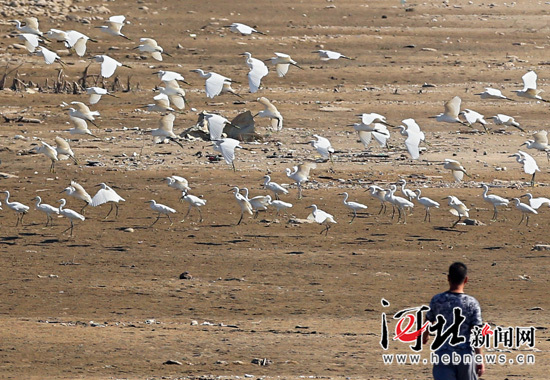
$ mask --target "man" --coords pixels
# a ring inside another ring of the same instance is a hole
[[[436,354],[439,361],[434,362],[433,373],[434,380],[475,380],[484,373],[484,363],[478,364],[473,360],[461,360],[459,364],[451,362],[445,363],[440,359],[446,354],[448,358],[459,357],[463,359],[466,355],[473,359],[473,350],[470,341],[470,333],[473,326],[482,326],[481,311],[479,303],[475,298],[464,293],[464,288],[468,280],[466,265],[460,262],[455,262],[449,268],[448,280],[449,284],[449,290],[434,296],[430,303],[430,308],[425,317],[433,324],[423,333],[423,343],[427,345],[429,338],[429,330],[434,331],[438,330],[434,344],[437,343]],[[481,354],[481,348],[475,348],[475,354]],[[449,333],[442,337],[442,332]],[[457,328],[462,318],[462,324]],[[446,341],[441,342],[444,337]]]

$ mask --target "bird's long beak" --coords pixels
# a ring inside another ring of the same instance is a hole
[[[525,142],[520,145],[521,146],[527,145],[527,142]]]
[[[174,57],[170,54],[166,52],[162,52],[169,57],[173,58]]]

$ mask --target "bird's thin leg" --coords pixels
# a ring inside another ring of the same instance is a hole
[[[190,214],[192,207],[192,206],[190,205],[187,213],[185,214],[184,219],[188,217],[187,216]]]
[[[257,219],[257,218],[259,214],[259,210],[255,210],[254,214],[253,219]]]
[[[237,224],[237,225],[241,225],[240,224],[242,221],[244,214],[244,212],[241,212],[241,215],[239,220]]]
[[[47,227],[50,221],[50,215],[49,214],[45,214],[47,215],[47,221],[45,226]]]
[[[275,192],[275,196],[276,200],[280,200],[280,199],[277,192],[276,194]]]
[[[236,168],[235,167],[234,162],[232,162],[232,168],[234,172],[236,172]]]
[[[73,159],[73,160],[75,164],[75,165],[79,165],[79,163],[77,159],[73,156],[70,157]]]
[[[17,216],[16,227],[19,225],[20,218],[19,213]]]
[[[378,215],[380,215],[384,209],[385,204],[381,202],[381,207],[378,213]]]
[[[357,214],[356,210],[353,210],[353,216],[349,223],[351,224],[354,220],[355,219]]]
[[[51,173],[55,173],[55,166],[54,168],[55,162],[53,161],[51,162],[50,171]]]
[[[426,208],[425,212],[425,216],[424,221],[425,222],[428,217],[429,213],[429,208]]]
[[[150,226],[151,227],[157,223],[161,216],[161,213],[159,213],[156,219]]]
[[[535,182],[535,178],[536,172],[534,172],[532,176],[531,183],[531,187],[534,187]]]
[[[498,220],[497,219],[497,216],[498,212],[495,204],[494,206],[494,213],[492,219],[494,221]]]
[[[299,189],[298,199],[302,199],[302,188],[300,183],[298,183],[298,191]]]
[[[111,207],[109,212],[108,213],[104,218],[104,220],[107,219],[108,215],[109,216],[113,209],[113,203],[111,203]]]
[[[275,216],[278,216],[279,212],[279,209],[277,209]]]
[[[431,213],[428,207],[428,220],[430,224],[431,222]]]
[[[453,224],[451,228],[454,228],[461,220],[462,216],[459,216],[458,220]]]
[[[71,222],[70,230],[70,234],[71,238],[73,236],[73,232],[74,224],[71,218],[70,222]]]
[[[118,202],[116,203],[115,204],[116,211],[115,218],[118,218],[119,208]]]
[[[26,212],[24,212],[21,214],[20,223],[23,228],[23,219],[26,214]]]
[[[526,218],[526,225],[528,228],[529,219],[529,215],[527,215]]]
[[[328,236],[328,232],[331,227],[330,224],[327,223],[326,227],[325,236]]]
[[[166,214],[168,217],[171,223],[170,225],[173,225],[173,222],[169,214]]]
[[[522,217],[518,225],[521,225],[524,219],[525,215],[525,214],[522,213]]]
[[[403,224],[406,224],[407,223],[406,219],[407,213],[406,214],[405,210],[403,210],[403,217],[404,221]]]
[[[199,213],[199,217],[200,216],[199,222],[202,222],[203,220],[202,213],[200,209],[200,207],[198,208],[197,209]]]
[[[391,218],[392,220],[394,219],[395,211],[395,207],[392,203],[392,214]]]
[[[85,201],[85,205],[82,207],[81,212],[83,214],[84,214],[84,210],[89,204],[89,203]]]

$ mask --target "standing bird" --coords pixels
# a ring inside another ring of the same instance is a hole
[[[545,197],[539,197],[535,198],[529,193],[525,193],[527,194],[521,196],[520,198],[525,197],[527,197],[529,202],[530,207],[531,207],[537,211],[540,207],[545,206],[550,207],[550,199]]]
[[[550,102],[550,101],[543,99],[539,94],[543,92],[543,90],[537,90],[537,75],[534,71],[530,71],[522,76],[522,81],[523,79],[524,86],[522,90],[514,90],[517,96],[526,98],[531,99],[539,100],[545,102]]]
[[[269,198],[269,205],[275,207],[276,211],[276,216],[278,215],[281,210],[285,210],[285,214],[286,212],[286,210],[293,207],[294,206],[290,203],[282,201],[277,199],[272,201],[270,196],[268,196]]]
[[[389,195],[387,198],[398,210],[398,224],[402,218],[405,225],[406,223],[406,214],[404,210],[406,208],[412,209],[414,206],[414,204],[408,200],[402,197],[396,196],[394,195],[397,188],[396,186],[392,184],[389,190]]]
[[[131,39],[121,33],[121,30],[124,25],[129,22],[125,22],[125,16],[121,15],[111,16],[104,26],[95,27],[106,33],[113,36],[119,36],[129,40]]]
[[[239,145],[239,141],[231,138],[224,138],[222,139],[213,141],[214,145],[213,146],[214,150],[221,153],[226,163],[232,166],[233,171],[237,171],[234,164],[235,154],[235,148],[243,148]]]
[[[159,122],[159,128],[151,130],[151,133],[153,137],[153,141],[157,144],[162,143],[166,140],[172,141],[177,144],[183,149],[183,145],[178,141],[179,137],[173,132],[173,126],[175,118],[174,114],[167,114],[162,116]]]
[[[256,196],[252,198],[249,198],[249,191],[246,187],[242,189],[244,192],[243,196],[250,204],[254,213],[254,219],[258,217],[260,211],[266,211],[268,206],[271,199],[270,195],[264,196]]]
[[[37,18],[33,17],[26,17],[23,19],[23,23],[18,20],[13,20],[9,21],[12,22],[16,24],[16,29],[22,33],[33,34],[38,36],[42,36],[43,34],[39,29],[39,23]]]
[[[51,215],[52,214],[59,214],[59,208],[57,208],[47,204],[41,203],[42,201],[40,196],[35,196],[37,197],[31,199],[36,201],[35,209],[42,212],[46,214],[47,217],[46,228],[50,222],[52,227],[53,225],[53,219]]]
[[[5,205],[9,207],[12,210],[17,213],[17,217],[16,228],[19,224],[23,225],[23,219],[25,215],[28,211],[29,210],[29,206],[27,206],[21,203],[17,202],[10,202],[9,199],[10,195],[9,191],[1,191],[1,193],[5,193],[6,194]]]
[[[414,119],[410,118],[402,121],[405,126],[400,125],[399,127],[401,135],[406,136],[405,144],[408,151],[410,155],[413,160],[418,159],[420,154],[419,151],[419,146],[420,142],[425,141],[425,136],[418,125]]]
[[[323,61],[336,60],[341,58],[351,60],[353,60],[353,58],[348,57],[338,52],[327,50],[317,50],[312,52],[313,53],[318,53],[321,61]]]
[[[530,182],[533,188],[534,184],[536,172],[540,170],[534,158],[528,154],[522,151],[517,151],[519,152],[509,156],[510,157],[515,157],[517,162],[523,165],[523,169],[526,174],[533,175]]]
[[[244,213],[249,213],[247,214],[253,215],[253,210],[251,205],[247,199],[242,195],[240,194],[239,189],[238,187],[234,187],[229,191],[233,191],[234,195],[235,198],[240,207],[241,211],[240,219],[239,220],[237,224],[238,225],[240,225],[244,215]]]
[[[271,124],[272,128],[276,131],[281,131],[283,127],[283,118],[281,114],[277,109],[266,97],[261,97],[256,100],[264,106],[264,110],[258,112],[254,117],[258,116],[261,117],[265,117],[271,119]]]
[[[43,145],[34,147],[31,151],[39,154],[43,154],[51,160],[50,173],[55,173],[55,162],[58,161],[58,154],[55,148],[54,148],[48,144],[42,141],[41,144]]]
[[[195,69],[190,71],[195,72],[199,74],[202,78],[206,79],[205,82],[205,88],[206,94],[208,98],[213,98],[221,94],[224,87],[224,83],[227,82],[231,83],[232,80],[229,78],[221,75],[214,72],[209,72],[205,73],[203,70],[199,69]]]
[[[333,162],[333,156],[334,150],[331,145],[330,141],[328,139],[318,135],[314,134],[313,137],[317,138],[316,139],[316,140],[309,141],[309,142],[317,151],[325,161],[330,159],[331,162]]]
[[[491,204],[492,204],[494,212],[491,221],[496,221],[498,216],[498,213],[497,206],[508,206],[509,202],[509,200],[499,196],[493,194],[489,195],[488,196],[489,187],[485,184],[480,185],[483,189],[483,195],[482,193],[483,200]]]
[[[90,96],[89,100],[89,104],[93,105],[99,102],[99,101],[103,95],[109,95],[107,96],[118,97],[108,92],[106,89],[98,87],[88,87],[90,88],[86,88],[86,93]]]
[[[485,88],[485,91],[474,95],[478,95],[482,99],[486,99],[497,100],[502,99],[512,101],[516,101],[503,95],[501,91],[497,89],[491,88]]]
[[[298,195],[298,199],[302,199],[302,184],[307,181],[311,170],[316,168],[316,164],[311,162],[307,162],[293,167],[293,171],[289,168],[286,168],[286,175],[290,178],[295,181],[299,191]]]
[[[97,62],[101,64],[100,66],[101,70],[101,76],[104,78],[110,78],[114,74],[118,67],[122,67],[131,68],[129,65],[123,64],[112,58],[106,55],[95,55],[92,59]]]
[[[265,35],[265,33],[258,31],[255,29],[247,25],[240,23],[233,23],[230,25],[225,27],[231,28],[230,29],[230,31],[234,33],[239,33],[244,36],[246,35],[250,35],[254,33],[259,33],[257,34]]]
[[[454,196],[448,196],[442,199],[448,199],[448,204],[451,208],[450,213],[458,217],[458,220],[453,224],[451,228],[453,228],[461,221],[462,217],[464,217],[468,218],[469,216],[469,210],[464,203]]]
[[[184,217],[185,218],[181,221],[183,222],[186,217],[188,216],[194,206],[198,211],[200,217],[199,222],[202,222],[203,220],[201,211],[201,207],[206,205],[206,200],[193,195],[188,194],[187,190],[184,190],[182,194],[181,200],[186,202],[190,205],[188,211]]]
[[[71,148],[68,141],[58,136],[56,136],[55,141],[56,145],[57,159],[60,160],[66,160],[70,158],[74,161],[75,165],[79,164],[77,159],[75,157],[74,153]]]
[[[275,56],[265,61],[270,61],[276,67],[276,71],[279,77],[283,77],[287,74],[290,64],[302,70],[304,69],[298,65],[296,61],[295,61],[287,54],[275,52]]]
[[[262,178],[264,178],[264,184],[263,184],[266,189],[271,191],[273,192],[276,199],[277,200],[279,200],[279,194],[287,194],[289,193],[287,189],[276,183],[271,181],[271,177],[268,175],[266,175]]]
[[[466,172],[466,171],[459,161],[454,160],[450,159],[445,159],[444,163],[443,164],[445,169],[451,170],[451,172],[456,182],[460,182],[463,180],[463,176],[465,175],[469,177],[471,176]]]
[[[184,192],[191,190],[192,189],[188,186],[188,182],[185,178],[178,176],[174,175],[172,176],[164,178],[167,180],[168,186],[169,186],[177,190]]]
[[[445,103],[444,106],[445,111],[435,117],[438,122],[455,123],[459,123],[465,126],[470,126],[458,118],[459,116],[461,101],[461,97],[456,96]]]
[[[378,213],[379,214],[386,211],[386,195],[387,191],[384,189],[378,186],[374,185],[370,185],[368,189],[367,190],[370,194],[373,197],[377,199],[381,202],[381,207]]]
[[[125,199],[120,196],[110,187],[104,183],[100,183],[102,184],[96,185],[101,187],[92,199],[91,205],[94,207],[110,202],[111,202],[111,206],[110,210],[104,219],[105,219],[109,216],[113,209],[113,206],[116,206],[116,213],[115,218],[118,218],[119,207],[118,203],[121,201],[125,201]]]
[[[487,122],[484,120],[484,116],[481,114],[475,111],[468,109],[465,109],[459,113],[464,116],[469,126],[473,127],[474,124],[477,123],[481,124],[487,134],[489,134],[489,132],[486,126]]]
[[[522,217],[519,224],[520,226],[524,219],[525,217],[526,219],[526,226],[528,226],[530,213],[531,214],[538,214],[538,212],[530,206],[521,202],[519,198],[514,198],[511,200],[515,201],[515,206],[518,210],[522,212]]]
[[[312,212],[308,218],[309,220],[313,220],[317,223],[326,226],[320,233],[321,235],[324,231],[326,237],[328,235],[328,231],[330,228],[330,224],[332,223],[336,224],[337,223],[332,215],[320,209],[314,204],[305,208],[313,208]]]
[[[343,204],[353,212],[353,216],[349,223],[351,224],[353,222],[357,215],[357,211],[360,210],[364,210],[368,208],[366,205],[360,203],[354,202],[348,202],[349,194],[346,192],[338,194],[339,195],[344,195]]]
[[[250,70],[247,76],[248,77],[250,93],[256,93],[260,87],[262,78],[268,75],[268,68],[263,61],[252,57],[251,53],[247,52],[239,54],[246,57],[246,63]]]
[[[431,217],[430,208],[434,207],[435,208],[439,208],[440,204],[437,202],[427,197],[423,197],[421,196],[421,192],[420,188],[415,190],[415,195],[418,202],[419,203],[425,207],[425,214],[424,223],[428,218],[428,222],[431,223]]]
[[[407,183],[405,179],[401,179],[396,183],[400,185],[401,185],[401,192],[405,197],[407,199],[410,201],[411,201],[416,198],[416,196],[415,192],[411,190],[406,188]]]
[[[516,122],[514,118],[510,116],[502,114],[496,114],[498,115],[492,117],[495,124],[496,125],[512,126],[518,129],[523,132],[525,132],[525,131],[520,125],[518,122]]]
[[[85,202],[85,204],[79,212],[84,213],[85,208],[92,203],[92,198],[80,184],[74,181],[71,181],[70,186],[66,187],[61,193],[65,192],[68,195]]]
[[[133,49],[137,49],[141,52],[146,52],[150,53],[153,58],[158,61],[163,61],[162,53],[172,58],[171,54],[165,53],[162,47],[158,45],[157,41],[151,38],[140,38],[140,45]]]
[[[66,200],[61,198],[58,202],[60,203],[59,212],[59,214],[69,219],[70,221],[70,227],[63,231],[62,233],[64,233],[69,230],[70,230],[70,236],[74,235],[73,234],[73,230],[74,226],[73,220],[79,220],[84,221],[85,217],[82,215],[73,210],[69,209],[65,209],[63,208],[66,204]]]
[[[167,216],[171,223],[170,225],[173,225],[173,222],[169,214],[172,213],[176,213],[176,210],[169,207],[165,205],[158,203],[154,200],[151,200],[144,203],[150,203],[150,207],[153,211],[158,212],[158,215],[156,219],[149,227],[150,228],[154,226],[158,221],[163,214]]]

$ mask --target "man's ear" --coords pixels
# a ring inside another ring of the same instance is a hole
[[[463,283],[466,284],[468,281],[468,276],[466,276]]]

